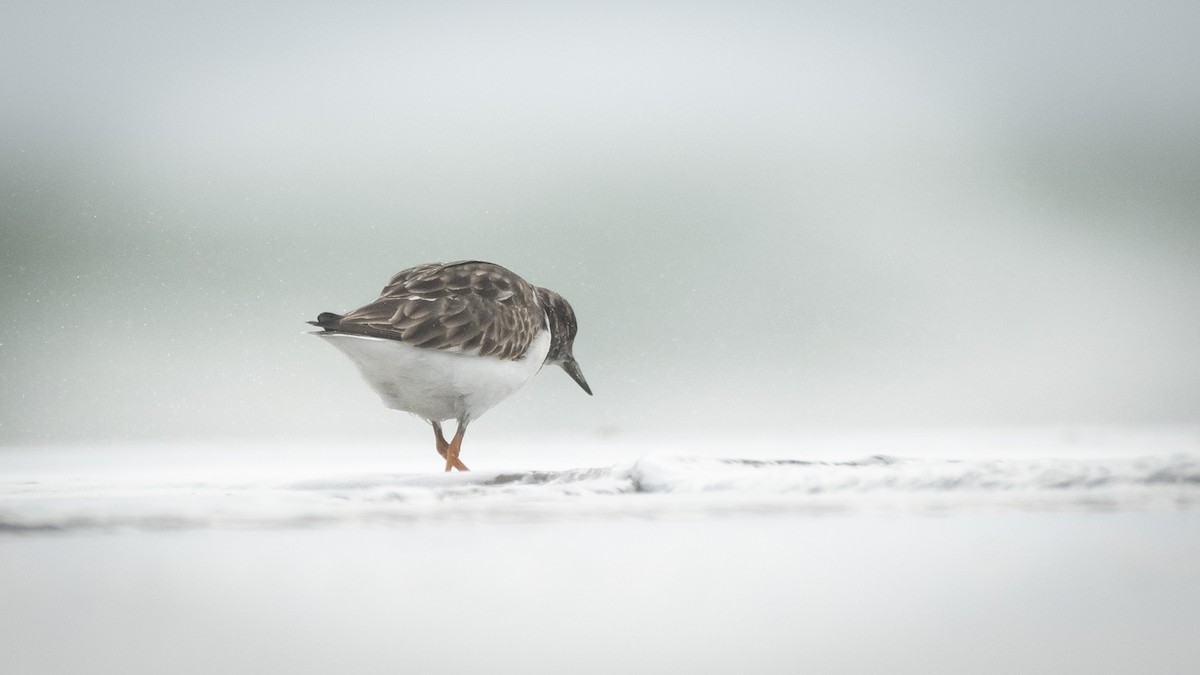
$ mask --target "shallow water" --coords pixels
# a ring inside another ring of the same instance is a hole
[[[1200,511],[1181,512],[972,514],[952,517],[870,516],[672,519],[614,518],[538,522],[424,521],[400,525],[299,529],[188,529],[143,534],[10,537],[0,539],[1,670],[14,673],[403,672],[639,672],[1184,673],[1200,656]]]
[[[446,672],[939,673],[1184,672],[1200,655],[1200,464],[1191,436],[1117,438],[1103,433],[1085,440],[1055,436],[787,441],[746,449],[730,443],[683,444],[668,448],[609,441],[569,446],[508,448],[480,446],[471,474],[428,473],[432,450],[360,446],[270,445],[7,449],[0,456],[0,605],[0,671],[28,673],[121,672]]]

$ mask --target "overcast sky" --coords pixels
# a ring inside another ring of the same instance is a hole
[[[307,318],[368,303],[392,273],[420,262],[469,258],[493,260],[570,299],[581,319],[576,353],[597,396],[588,399],[563,373],[551,369],[480,421],[502,435],[774,433],[832,427],[1200,423],[1200,4],[1193,2],[957,2],[403,3],[78,3],[17,1],[0,12],[0,444],[252,436],[420,436],[420,425],[382,407],[341,354],[304,333]]]

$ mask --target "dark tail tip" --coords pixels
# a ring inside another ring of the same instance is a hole
[[[318,315],[316,321],[308,321],[309,324],[329,330],[336,328],[343,316],[330,312],[323,312]]]

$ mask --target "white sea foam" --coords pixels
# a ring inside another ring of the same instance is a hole
[[[1135,457],[1052,459],[1036,458],[964,459],[876,455],[846,460],[751,459],[651,452],[635,460],[605,467],[541,471],[479,471],[463,474],[312,471],[305,475],[280,476],[280,467],[265,463],[224,472],[212,471],[184,479],[179,473],[158,469],[78,475],[8,472],[0,481],[0,531],[17,532],[225,527],[289,527],[347,523],[391,523],[433,519],[513,519],[645,517],[704,517],[734,513],[784,514],[865,513],[948,513],[984,510],[1082,510],[1190,509],[1200,505],[1200,455],[1189,453]]]

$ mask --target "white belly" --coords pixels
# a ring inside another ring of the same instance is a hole
[[[550,343],[549,331],[542,330],[521,360],[513,361],[412,346],[400,341],[339,333],[315,333],[350,357],[362,375],[388,407],[409,412],[428,420],[473,420],[523,386],[543,365]]]

